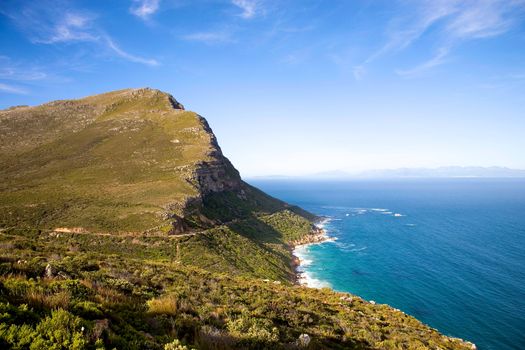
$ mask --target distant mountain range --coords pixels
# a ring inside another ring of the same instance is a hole
[[[505,167],[476,167],[446,166],[448,167],[428,168],[407,168],[370,170],[359,172],[349,172],[342,170],[327,171],[301,176],[272,175],[258,178],[273,179],[306,178],[311,179],[345,179],[374,178],[525,178],[525,170],[519,169],[513,169]]]

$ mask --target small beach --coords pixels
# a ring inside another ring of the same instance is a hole
[[[307,271],[307,267],[313,262],[308,256],[308,251],[311,246],[333,241],[336,239],[329,236],[325,226],[332,219],[328,218],[324,218],[317,223],[315,225],[319,231],[313,237],[304,241],[304,243],[299,242],[293,245],[292,253],[294,258],[295,265],[296,281],[297,284],[313,288],[319,288],[332,287],[329,283],[321,280],[314,277],[311,272]]]

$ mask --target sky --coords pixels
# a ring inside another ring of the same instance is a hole
[[[467,166],[502,166],[525,169],[525,0],[134,0],[38,1],[0,0],[0,109],[15,105],[35,105],[52,100],[74,98],[130,87],[150,87],[169,92],[188,109],[198,112],[209,121],[225,154],[244,176],[303,175],[339,169],[347,171],[407,167]]]

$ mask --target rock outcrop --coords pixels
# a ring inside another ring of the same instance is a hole
[[[326,231],[323,229],[314,225],[312,225],[311,233],[308,235],[304,236],[300,239],[289,242],[291,246],[295,246],[308,244],[312,244],[319,243],[329,240],[329,239],[326,234]]]
[[[200,195],[206,195],[210,193],[214,193],[226,191],[240,191],[242,182],[239,172],[234,167],[228,159],[224,156],[215,136],[207,121],[201,116],[198,117],[203,129],[208,135],[210,139],[210,146],[211,148],[208,154],[211,160],[199,163],[195,171],[195,175],[199,188]]]

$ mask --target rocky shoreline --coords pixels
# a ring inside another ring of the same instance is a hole
[[[298,269],[301,265],[301,261],[299,257],[295,253],[296,248],[307,245],[316,244],[320,244],[329,241],[334,240],[328,236],[326,231],[323,227],[325,223],[330,220],[327,218],[322,218],[319,222],[313,225],[312,231],[309,235],[305,236],[300,239],[292,241],[289,243],[292,256],[292,266],[294,273],[293,282],[298,285],[307,286],[309,285],[305,282],[301,280],[305,279],[302,276],[303,272]]]

